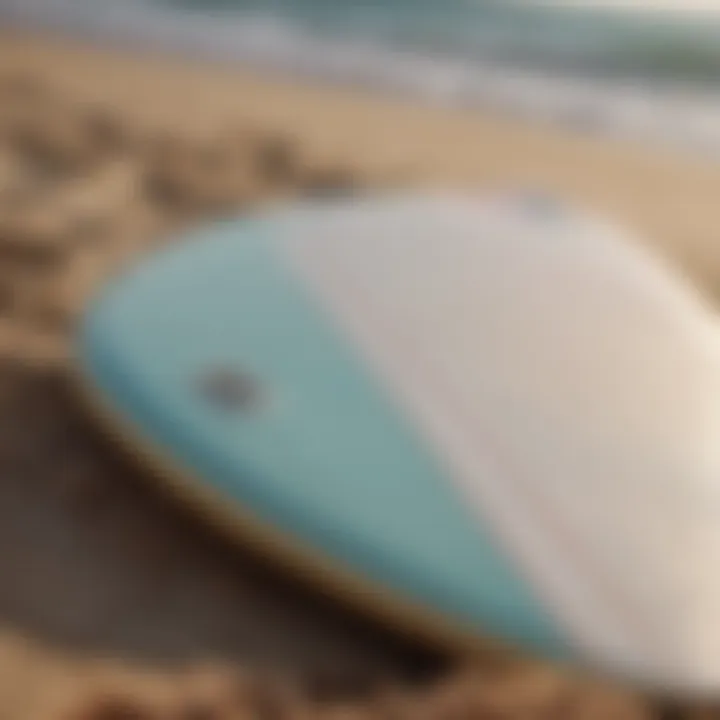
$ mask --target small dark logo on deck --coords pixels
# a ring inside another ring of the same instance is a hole
[[[256,377],[251,374],[237,368],[217,367],[204,372],[201,376],[199,384],[201,392],[206,401],[215,408],[226,413],[243,413],[259,411],[265,404],[266,396]]]

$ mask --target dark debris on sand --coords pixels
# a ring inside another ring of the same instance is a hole
[[[0,79],[0,273],[1,303],[24,323],[35,323],[43,330],[46,318],[76,312],[91,280],[101,280],[101,271],[80,273],[76,265],[87,265],[90,245],[95,255],[115,256],[122,245],[141,249],[168,229],[209,216],[236,214],[270,201],[295,196],[357,192],[363,184],[348,168],[313,166],[300,156],[297,140],[240,126],[231,131],[205,139],[178,137],[169,130],[153,132],[130,126],[116,111],[73,101],[31,77],[15,76]],[[56,301],[48,285],[32,281],[40,274],[54,274],[54,285],[73,285],[77,290],[75,303],[63,298],[51,312],[46,306]],[[58,281],[60,274],[68,277],[67,281]]]

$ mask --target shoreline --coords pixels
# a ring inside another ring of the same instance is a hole
[[[98,10],[97,0],[65,0],[53,3],[43,0],[7,0],[4,7],[0,3],[0,14],[22,31],[59,31],[80,41],[85,38],[141,50],[151,48],[196,59],[235,63],[258,72],[279,72],[302,81],[338,84],[379,94],[402,94],[431,106],[443,106],[476,113],[503,113],[576,132],[607,136],[694,153],[720,161],[720,95],[674,82],[649,86],[639,81],[625,81],[524,71],[390,47],[357,40],[320,38],[280,18],[267,15],[223,14],[184,12],[139,0]]]

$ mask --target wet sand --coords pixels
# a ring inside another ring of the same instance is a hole
[[[720,186],[720,166],[535,126],[505,117],[477,117],[318,86],[304,86],[229,69],[88,47],[56,39],[7,33],[0,38],[0,610],[0,623],[7,629],[0,642],[0,712],[14,718],[199,718],[292,715],[503,718],[661,718],[661,711],[648,700],[594,681],[560,676],[539,664],[493,662],[466,672],[445,672],[444,658],[348,616],[321,597],[293,586],[248,556],[230,550],[185,513],[154,493],[139,467],[106,444],[79,409],[67,382],[68,344],[75,318],[92,289],[121,265],[202,218],[234,213],[303,193],[368,186],[434,184],[485,187],[529,182],[553,189],[633,226],[689,273],[713,299],[720,289],[720,245],[716,240],[716,194]],[[322,701],[319,695],[352,696],[353,701]]]

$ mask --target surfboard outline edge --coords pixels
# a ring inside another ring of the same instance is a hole
[[[495,660],[528,655],[528,651],[516,647],[510,642],[489,635],[485,636],[460,622],[444,618],[441,614],[360,577],[322,554],[309,549],[303,541],[292,537],[259,518],[240,503],[233,503],[231,511],[211,488],[207,488],[189,472],[182,469],[149,441],[142,439],[118,413],[114,411],[100,389],[92,386],[82,372],[82,363],[76,354],[71,357],[69,377],[73,392],[81,407],[95,423],[99,433],[108,438],[122,453],[131,457],[153,480],[154,485],[236,546],[246,548],[261,561],[280,571],[287,570],[293,579],[310,589],[325,591],[343,606],[356,611],[364,618],[376,621],[390,632],[408,638],[421,645],[457,656],[471,658],[484,658],[491,654]]]

